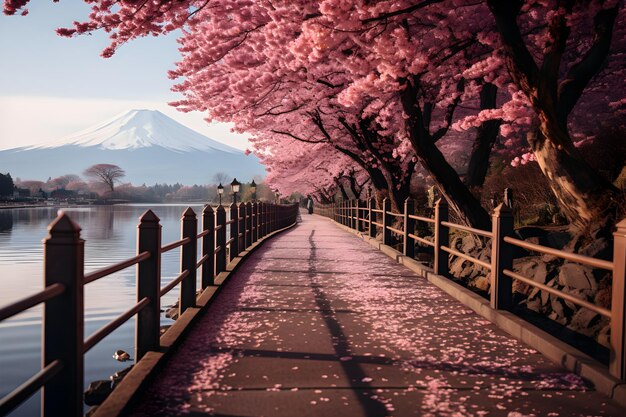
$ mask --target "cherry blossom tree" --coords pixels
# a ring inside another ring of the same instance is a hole
[[[119,180],[125,176],[125,171],[117,165],[109,164],[95,164],[85,170],[84,173],[85,176],[105,185],[109,191],[113,192],[115,183],[119,182]]]
[[[505,120],[506,136],[527,134],[527,145],[530,152],[514,159],[513,165],[536,161],[547,178],[563,212],[573,224],[583,229],[592,230],[600,224],[610,229],[616,218],[617,210],[623,201],[621,195],[597,170],[592,168],[578,150],[578,146],[597,136],[608,120],[623,126],[624,106],[623,82],[625,73],[623,54],[626,38],[624,30],[625,17],[619,1],[519,1],[501,2],[489,0],[488,4],[496,24],[494,28],[483,33],[481,41],[491,45],[501,54],[497,57],[490,57],[479,65],[497,66],[499,61],[506,66],[513,82],[509,101],[498,111],[486,111],[471,120],[474,124],[495,117]]]
[[[176,88],[184,98],[173,104],[183,111],[200,110],[212,119],[235,122],[236,129],[253,133],[257,154],[283,143],[323,144],[348,157],[370,178],[374,188],[387,194],[397,207],[408,193],[410,178],[417,162],[425,168],[464,222],[477,227],[487,227],[490,218],[469,189],[481,185],[492,149],[498,138],[498,129],[505,138],[505,145],[524,156],[513,159],[513,164],[537,161],[570,221],[583,228],[604,217],[611,223],[620,200],[615,188],[588,165],[576,147],[576,141],[593,138],[593,127],[575,132],[582,119],[569,116],[582,109],[596,109],[600,103],[618,114],[624,114],[623,79],[624,14],[619,0],[515,0],[509,1],[421,0],[341,1],[337,0],[278,2],[244,0],[204,1],[197,0],[134,2],[103,0],[93,4],[89,20],[58,31],[61,35],[71,36],[101,29],[110,33],[112,43],[102,53],[109,57],[124,43],[139,36],[158,35],[184,28],[181,44],[182,59],[170,76],[182,80]],[[459,138],[451,129],[461,132],[475,127],[467,176],[461,179],[441,150],[444,142]],[[24,13],[28,0],[5,0],[5,14]]]

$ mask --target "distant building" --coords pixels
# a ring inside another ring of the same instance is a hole
[[[56,189],[58,190],[51,191],[50,194],[50,198],[54,199],[63,200],[76,198],[78,194],[77,193],[76,191],[63,189]]]
[[[17,186],[14,190],[13,196],[15,199],[26,198],[30,197],[31,195],[30,190],[26,188],[17,188]]]

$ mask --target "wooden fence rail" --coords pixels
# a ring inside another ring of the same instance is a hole
[[[80,236],[81,227],[63,212],[48,226],[49,235],[44,242],[44,289],[35,294],[0,308],[0,322],[43,303],[42,370],[0,400],[0,416],[5,416],[36,392],[42,388],[42,416],[83,416],[84,356],[86,352],[132,317],[136,316],[135,335],[135,360],[139,362],[146,352],[160,349],[160,298],[180,284],[179,315],[196,303],[196,271],[201,268],[201,289],[214,285],[216,275],[226,270],[227,251],[231,261],[254,242],[273,232],[295,223],[298,212],[298,205],[280,205],[255,202],[230,205],[231,220],[226,222],[226,211],[221,205],[215,210],[207,204],[202,211],[202,227],[199,233],[196,213],[190,207],[184,212],[181,221],[181,239],[166,245],[161,244],[162,229],[160,220],[152,210],[146,211],[139,219],[136,256],[89,274],[84,273],[84,241]],[[88,337],[84,339],[84,285],[136,265],[136,304]],[[180,274],[165,286],[161,288],[161,254],[179,247],[181,254]],[[231,240],[226,241],[226,225],[230,225]],[[201,259],[197,259],[198,239],[202,246]]]
[[[510,208],[502,203],[492,213],[492,230],[482,230],[449,222],[448,216],[449,212],[447,203],[443,200],[436,201],[433,217],[416,216],[413,199],[406,199],[403,213],[392,212],[389,199],[384,199],[381,207],[377,209],[375,199],[371,198],[363,203],[353,200],[315,207],[315,213],[332,219],[336,222],[374,237],[380,234],[384,245],[391,245],[402,241],[404,256],[414,258],[416,243],[434,248],[433,268],[435,273],[448,277],[449,255],[460,257],[488,270],[490,274],[490,304],[493,309],[509,310],[513,307],[512,280],[517,280],[609,318],[611,322],[610,353],[609,372],[616,377],[626,381],[626,218],[617,224],[617,229],[614,235],[614,253],[612,261],[598,259],[526,242],[515,238],[513,216]],[[525,277],[512,271],[515,247],[552,255],[567,260],[612,272],[612,298],[610,310],[554,288],[534,281],[530,277]],[[491,262],[483,261],[449,247],[449,229],[491,239]],[[434,228],[433,237],[419,236],[416,231],[417,222],[432,224]]]

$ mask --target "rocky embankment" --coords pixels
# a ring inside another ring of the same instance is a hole
[[[602,307],[610,308],[611,294],[611,272],[593,268],[560,259],[554,256],[528,252],[520,248],[516,253],[513,267],[514,271],[537,282],[557,289]],[[513,289],[515,299],[519,305],[544,316],[575,332],[593,339],[603,346],[609,347],[609,320],[599,314],[577,306],[570,302],[526,284],[514,280]],[[451,256],[449,271],[452,277],[463,285],[485,295],[490,293],[490,272],[468,261]],[[571,251],[572,237],[563,229],[548,230],[537,228],[523,228],[518,231],[521,238],[529,242],[563,250]],[[450,242],[452,248],[489,263],[491,255],[491,243],[489,239],[482,240],[468,235],[455,235]],[[575,250],[579,254],[598,258],[611,259],[612,243],[601,237]]]

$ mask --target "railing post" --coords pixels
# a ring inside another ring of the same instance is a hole
[[[365,212],[366,211],[362,210],[367,208],[367,204],[365,200],[359,200],[359,206],[360,220],[359,229],[362,233],[365,229],[365,223],[366,221],[365,216]]]
[[[275,203],[267,203],[266,210],[266,223],[265,225],[266,235],[269,235],[271,232],[271,228],[273,212],[273,204]]]
[[[252,236],[252,243],[254,243],[258,241],[259,237],[259,229],[258,224],[259,226],[258,217],[259,219],[258,207],[259,207],[257,202],[253,202],[255,203],[252,203]]]
[[[391,201],[387,197],[383,201],[383,205],[382,209],[383,211],[382,215],[383,225],[383,245],[392,245],[392,234],[390,228],[392,221],[392,217],[388,214],[391,210]]]
[[[339,208],[338,212],[339,220],[339,224],[344,225],[345,221],[344,220],[344,206],[345,202],[343,200],[339,202]]]
[[[262,218],[262,225],[263,235],[264,237],[268,235],[268,225],[269,217],[268,212],[270,204],[268,203],[263,203],[262,212],[263,213]]]
[[[265,208],[265,203],[259,201],[258,205],[258,209],[259,215],[258,219],[259,235],[259,239],[263,238],[265,235],[265,216],[264,212]]]
[[[239,211],[238,207],[236,203],[232,203],[230,207],[230,241],[231,239],[230,247],[230,251],[229,260],[232,261],[238,255],[239,251],[239,240],[238,236],[239,232],[239,220],[238,222]]]
[[[626,218],[617,224],[617,229],[614,235],[613,273],[612,282],[611,323],[611,345],[609,369],[612,375],[622,380],[626,380]]]
[[[246,243],[245,246],[247,248],[251,246],[253,242],[253,234],[254,232],[252,228],[253,211],[253,207],[251,202],[246,203],[246,215],[245,224],[246,232],[244,235]]]
[[[340,224],[344,223],[343,222],[342,213],[343,201],[339,201],[337,204],[336,211],[337,209],[337,222]]]
[[[240,253],[246,250],[246,238],[245,240],[246,232],[246,204],[243,202],[239,204],[239,233],[241,236],[239,239],[239,251]]]
[[[278,204],[274,206],[274,218],[273,229],[272,231],[274,232],[279,229],[279,210],[280,206]]]
[[[272,210],[272,214],[271,218],[272,218],[271,226],[271,230],[272,234],[276,229],[277,231],[277,224],[276,226],[278,206],[275,204],[273,204],[271,210]]]
[[[137,248],[137,254],[148,251],[151,257],[138,263],[136,269],[137,303],[146,296],[150,301],[142,310],[137,313],[135,331],[135,360],[139,361],[148,351],[159,349],[160,327],[160,299],[161,265],[161,234],[162,228],[159,222],[160,220],[152,210],[147,210],[141,217],[138,227]]]
[[[415,214],[415,207],[414,200],[410,198],[407,198],[404,203],[403,234],[403,239],[404,255],[411,258],[415,257],[415,243],[411,237],[409,237],[409,233],[414,233],[415,229],[415,220],[408,216]]]
[[[356,208],[358,205],[357,206],[358,201],[354,198],[351,202],[351,228],[357,230],[358,230],[358,213]]]
[[[216,275],[224,271],[225,270],[227,261],[226,260],[226,234],[226,212],[223,206],[219,205],[216,211],[216,219],[217,227],[221,226],[219,230],[217,230],[216,235],[216,247],[221,247],[220,251],[216,254],[215,261],[215,271]]]
[[[44,285],[61,284],[66,288],[62,294],[45,303],[43,321],[42,367],[44,367],[58,359],[63,367],[58,374],[46,383],[42,391],[42,416],[62,416],[77,417],[83,415],[83,388],[84,366],[83,348],[84,340],[84,242],[80,237],[81,228],[64,213],[60,212],[58,217],[48,226],[49,235],[44,242]]]
[[[179,307],[179,316],[181,316],[187,308],[195,306],[196,294],[196,273],[197,251],[197,218],[195,213],[189,206],[183,214],[182,221],[182,228],[181,238],[190,238],[190,241],[181,247],[181,273],[186,270],[189,271],[188,275],[181,281]]]
[[[439,199],[435,205],[435,227],[434,234],[435,232],[434,241],[435,246],[434,249],[434,272],[439,275],[446,276],[448,275],[448,255],[445,251],[441,250],[441,246],[449,246],[449,229],[441,224],[441,222],[448,221],[449,208],[447,202],[443,199]]]
[[[502,273],[504,269],[512,270],[513,258],[512,246],[503,241],[505,236],[512,236],[514,231],[513,215],[511,208],[502,203],[494,210],[492,220],[492,234],[493,232],[492,245],[491,262],[492,266],[491,275],[491,289],[490,302],[492,309],[509,310],[512,305],[512,279]]]
[[[202,269],[202,290],[209,286],[214,285],[215,267],[215,256],[214,252],[216,247],[215,242],[215,214],[211,205],[206,205],[203,210],[202,217],[202,227],[203,231],[209,231],[202,239],[202,257],[207,256],[207,259],[203,262]]]
[[[371,196],[368,200],[368,204],[369,224],[369,236],[375,239],[377,230],[377,226],[372,223],[376,222],[376,215],[377,213],[373,211],[376,207],[375,199]]]

